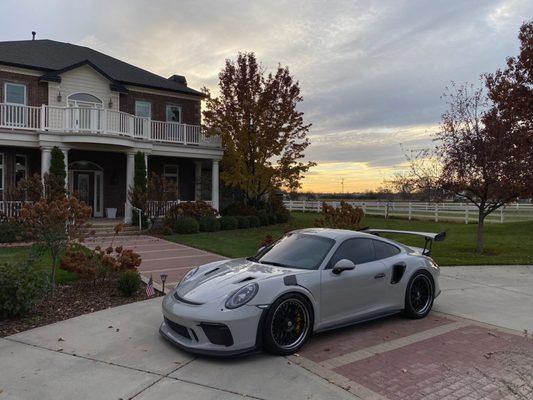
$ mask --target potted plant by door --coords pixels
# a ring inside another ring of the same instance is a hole
[[[106,212],[107,218],[111,219],[115,219],[116,217],[117,212],[117,208],[106,208]]]

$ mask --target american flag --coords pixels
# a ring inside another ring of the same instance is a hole
[[[155,292],[154,291],[152,275],[151,275],[146,287],[146,291],[147,297],[151,297],[154,296]]]

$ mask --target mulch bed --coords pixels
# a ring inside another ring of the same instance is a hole
[[[0,338],[20,332],[92,312],[147,299],[144,283],[139,290],[133,297],[123,297],[116,288],[116,281],[110,281],[94,283],[80,280],[56,287],[55,291],[44,298],[36,306],[32,313],[24,317],[9,319],[0,319]],[[157,290],[155,296],[161,295]]]

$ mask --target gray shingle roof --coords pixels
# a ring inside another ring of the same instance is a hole
[[[159,89],[194,95],[202,95],[199,91],[190,88],[178,79],[167,79],[89,48],[72,44],[50,40],[25,40],[23,41],[12,41],[0,42],[0,64],[16,66],[42,70],[47,78],[54,75],[53,71],[65,70],[74,65],[86,63],[95,67],[102,73],[111,78],[118,84],[127,84]]]

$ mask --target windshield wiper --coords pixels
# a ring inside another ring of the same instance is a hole
[[[257,261],[262,264],[276,266],[286,268],[294,268],[288,265],[276,262],[264,261]]]

